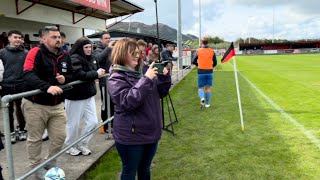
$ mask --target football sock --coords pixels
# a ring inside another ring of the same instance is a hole
[[[206,104],[210,104],[210,102],[211,92],[206,92]]]
[[[202,89],[198,89],[198,94],[200,98],[200,99],[204,98],[204,90]]]

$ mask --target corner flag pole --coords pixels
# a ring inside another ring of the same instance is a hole
[[[244,132],[244,127],[243,116],[241,102],[239,86],[238,77],[238,71],[236,65],[236,54],[233,42],[232,41],[230,46],[224,55],[221,60],[221,63],[225,63],[233,57],[233,62],[235,77],[237,93],[239,109],[241,123],[241,127],[243,134]]]
[[[241,123],[241,127],[243,134],[244,132],[244,127],[243,116],[241,102],[240,92],[239,88],[238,75],[238,71],[236,65],[236,56],[233,56],[233,63],[235,76],[236,86],[237,92],[238,102],[240,117]]]

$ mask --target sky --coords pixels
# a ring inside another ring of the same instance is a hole
[[[320,38],[320,0],[222,0],[201,0],[201,36],[218,36],[228,41],[234,41],[240,37],[244,38],[249,37],[273,39],[271,38],[292,40],[305,39],[311,39]],[[187,34],[187,33],[199,36],[199,0],[181,0],[182,33]],[[177,29],[177,0],[158,0],[158,15],[159,23],[163,23],[168,25],[173,28]],[[144,8],[144,12],[135,14],[124,21],[141,22],[150,25],[156,23],[155,6],[154,0],[129,0],[132,2]]]

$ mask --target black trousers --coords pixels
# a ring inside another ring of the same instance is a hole
[[[0,180],[4,180],[2,174],[2,168],[0,164]]]
[[[103,122],[107,120],[108,118],[108,113],[107,100],[107,96],[108,92],[107,91],[107,87],[104,85],[100,85],[101,99],[101,118]],[[112,117],[114,113],[114,104],[111,100],[110,98],[110,116]],[[104,130],[106,131],[108,129],[108,125],[106,125],[108,124],[104,125]],[[111,126],[113,126],[113,120],[111,123]]]
[[[22,113],[21,107],[21,103],[22,99],[16,99],[18,100],[11,101],[9,104],[9,112],[10,128],[10,132],[14,132],[15,131],[14,124],[14,108],[17,119],[18,123],[19,131],[24,131],[25,127],[26,124],[25,119]],[[23,91],[24,90],[16,88],[19,86],[11,85],[9,86],[3,85],[3,90],[2,88],[1,95],[2,97],[9,94],[15,94],[23,92]],[[15,108],[14,106],[15,104]]]

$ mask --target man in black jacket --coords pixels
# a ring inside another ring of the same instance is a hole
[[[49,153],[48,157],[52,156],[61,150],[64,144],[66,133],[66,117],[63,104],[64,98],[62,95],[63,91],[59,86],[60,85],[68,83],[72,81],[72,73],[71,60],[67,52],[61,50],[61,37],[60,33],[56,27],[48,26],[43,31],[43,43],[38,47],[31,49],[26,58],[24,66],[24,78],[27,83],[27,90],[40,89],[45,93],[24,98],[22,101],[22,108],[25,116],[28,133],[27,146],[28,156],[30,163],[30,167],[33,168],[41,163],[42,158],[41,153],[42,136],[45,129],[47,129],[50,139]],[[40,169],[36,172],[37,178],[42,178],[46,172],[46,170],[56,165],[56,161],[53,161],[44,168]]]
[[[166,48],[163,48],[163,49],[160,54],[162,62],[163,61],[177,61],[177,58],[174,58],[172,55],[174,48],[172,44],[166,44]]]
[[[161,58],[161,61],[168,61],[170,62],[168,66],[170,67],[169,72],[171,73],[173,68],[173,64],[172,61],[177,61],[177,58],[174,58],[172,55],[174,48],[172,44],[166,44],[166,48],[163,48],[163,49],[160,54]]]
[[[104,33],[101,33],[100,41],[98,42],[96,46],[97,46],[92,55],[97,59],[101,68],[105,69],[105,72],[108,74],[111,63],[111,57],[112,47],[114,46],[115,42],[116,41],[111,41],[110,33],[106,32],[102,32]],[[99,84],[101,95],[101,103],[102,101],[101,108],[101,118],[103,121],[107,120],[107,98],[106,100],[107,91],[106,82],[107,78],[103,77],[99,79]],[[112,117],[114,110],[114,106],[112,102],[110,100],[110,111]],[[107,131],[108,127],[105,125],[103,130]]]
[[[25,91],[25,85],[23,77],[23,67],[25,60],[25,58],[28,52],[22,45],[22,40],[21,42],[22,34],[20,31],[15,30],[11,30],[8,35],[9,44],[5,48],[0,50],[0,58],[3,62],[4,70],[2,85],[2,94],[1,92],[2,97],[9,94],[15,94],[20,93]],[[25,121],[24,117],[21,111],[21,98],[16,100],[9,103],[9,114],[11,137],[11,142],[14,144],[18,138],[21,142],[22,141],[26,140]],[[18,125],[19,133],[17,134],[15,133],[14,122],[14,104],[16,105],[15,109],[19,127]]]

